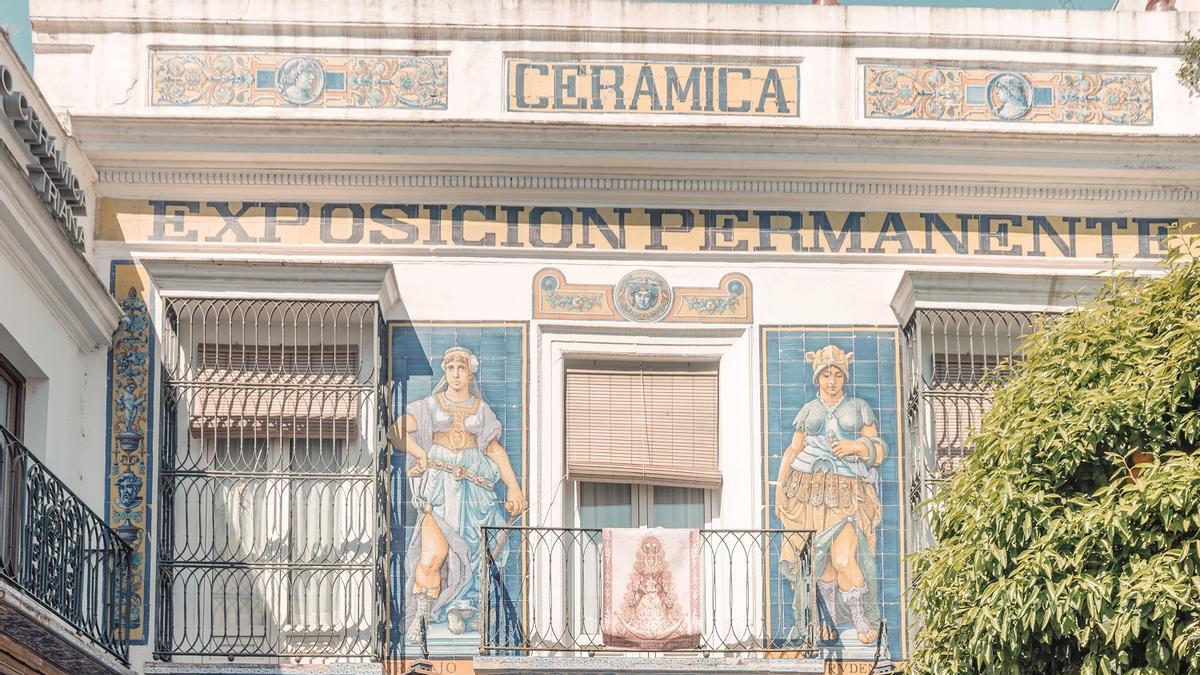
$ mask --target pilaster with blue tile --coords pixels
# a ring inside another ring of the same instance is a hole
[[[864,400],[876,416],[878,436],[887,444],[888,454],[879,466],[875,488],[883,513],[876,536],[877,596],[880,612],[889,627],[885,651],[893,660],[906,658],[904,614],[901,604],[904,546],[901,498],[903,451],[898,425],[900,419],[898,381],[898,331],[895,327],[763,326],[761,335],[763,391],[764,495],[765,520],[772,529],[785,527],[776,514],[775,489],[783,455],[794,434],[792,423],[801,407],[818,396],[811,365],[805,355],[831,345],[854,355],[845,385],[846,395]],[[782,640],[797,623],[791,612],[793,589],[780,568],[779,551],[772,551],[768,565],[772,637]],[[838,623],[838,639],[821,646],[826,655],[848,660],[873,659],[877,645],[861,643],[852,624]],[[813,570],[819,578],[822,570]]]
[[[392,391],[390,412],[393,420],[398,419],[410,404],[430,396],[442,377],[442,357],[452,347],[465,348],[478,357],[479,365],[475,378],[483,402],[490,406],[501,426],[499,441],[506,451],[518,479],[527,489],[526,422],[527,375],[526,366],[526,324],[506,322],[458,322],[454,323],[405,322],[389,324],[389,337]],[[405,592],[412,582],[407,577],[404,560],[417,520],[412,484],[407,474],[409,459],[394,448],[392,481],[393,521],[390,525],[392,538],[390,574],[391,597],[389,658],[395,659],[410,658],[421,653],[418,645],[404,643]],[[453,634],[446,623],[430,622],[427,633],[430,658],[467,658],[478,653],[479,629]],[[509,554],[502,575],[519,579],[523,573],[521,555]],[[500,504],[506,500],[506,490],[501,482],[494,487]],[[511,554],[515,552],[518,542],[514,539],[503,543]],[[479,579],[479,570],[472,570],[473,578]]]

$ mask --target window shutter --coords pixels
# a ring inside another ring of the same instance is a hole
[[[301,436],[317,438],[354,437],[358,432],[358,411],[371,393],[358,385],[359,354],[357,345],[299,346],[270,346],[201,344],[197,346],[196,380],[190,425],[193,436],[231,434],[250,437],[273,436]]]
[[[716,364],[644,363],[600,363],[566,366],[566,449],[568,478],[579,481],[631,483],[718,488],[722,479],[718,466],[718,385]]]

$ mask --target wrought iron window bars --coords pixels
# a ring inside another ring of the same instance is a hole
[[[1014,368],[1023,358],[1023,341],[1035,328],[1043,313],[1005,310],[917,309],[903,330],[907,358],[905,364],[905,391],[909,446],[916,449],[909,499],[913,508],[932,495],[938,484],[952,476],[970,452],[969,435],[978,429],[983,417],[991,407],[994,389],[1010,377]]]
[[[167,660],[180,656],[307,658],[377,658],[382,655],[382,582],[380,501],[386,494],[385,454],[378,449],[379,311],[375,302],[209,298],[168,298],[164,300],[162,435],[156,657]]]

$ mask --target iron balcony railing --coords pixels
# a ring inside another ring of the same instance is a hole
[[[601,630],[603,611],[603,583],[601,530],[535,527],[484,527],[483,629],[480,648],[482,655],[535,656],[576,653],[631,652],[627,648],[605,646]],[[813,532],[792,530],[700,530],[701,635],[697,648],[681,650],[684,654],[744,655],[782,652],[807,657],[816,655],[816,595],[813,571]],[[797,563],[779,562],[784,554]]]
[[[129,622],[132,548],[4,427],[0,426],[0,576],[126,665],[128,661],[127,627]]]

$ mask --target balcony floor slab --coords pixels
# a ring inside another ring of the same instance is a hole
[[[763,673],[824,673],[824,662],[821,658],[804,659],[782,658],[739,657],[660,656],[654,657],[607,655],[585,656],[581,654],[572,656],[482,656],[474,658],[475,673],[494,675],[512,675],[562,673],[574,675],[607,675],[619,673],[665,673],[683,675],[714,673],[738,674]]]
[[[46,662],[67,673],[85,673],[101,675],[132,675],[132,671],[96,645],[82,636],[73,627],[26,596],[23,592],[4,582],[0,582],[0,633],[36,654]],[[41,669],[35,664],[26,664],[35,672]]]

